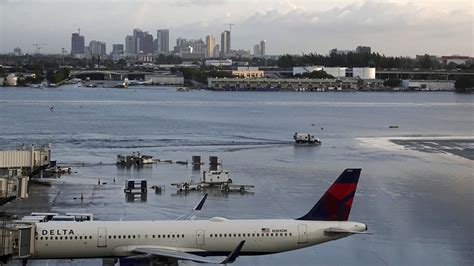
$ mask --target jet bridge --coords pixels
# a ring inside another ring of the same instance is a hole
[[[13,221],[11,216],[0,216],[0,258],[2,262],[6,262],[12,259],[28,259],[34,252],[34,244],[36,228],[35,224],[31,222],[27,222]]]

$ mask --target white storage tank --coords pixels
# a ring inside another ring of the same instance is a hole
[[[346,68],[344,67],[324,67],[323,69],[326,73],[335,77],[336,78],[346,77]]]
[[[376,73],[376,68],[366,67],[358,68],[360,67],[356,67],[354,68],[353,69],[353,76],[354,78],[358,77],[362,79],[375,79]]]
[[[16,75],[12,73],[13,74],[9,74],[6,79],[6,85],[9,86],[16,86],[17,84],[17,79]]]

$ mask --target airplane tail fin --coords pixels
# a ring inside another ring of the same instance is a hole
[[[304,216],[297,219],[298,220],[312,220],[335,221],[347,221],[349,217],[350,212],[361,170],[360,168],[356,169],[346,169],[331,186],[311,210]]]

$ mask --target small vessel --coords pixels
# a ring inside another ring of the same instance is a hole
[[[154,163],[153,158],[153,156],[140,154],[140,152],[135,152],[130,155],[117,155],[117,165],[129,166],[134,165],[141,165],[150,164]]]
[[[321,141],[317,138],[313,137],[315,136],[308,133],[298,133],[296,132],[293,136],[294,139],[297,144],[308,144],[321,145]]]
[[[393,129],[398,128],[399,128],[399,125],[390,125],[389,128]]]

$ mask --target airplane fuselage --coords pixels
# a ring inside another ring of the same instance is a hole
[[[254,220],[229,220],[222,218],[214,218],[210,220],[176,221],[104,221],[82,222],[49,222],[36,224],[35,251],[31,259],[94,258],[121,257],[138,255],[132,251],[138,248],[159,247],[172,250],[174,249],[203,256],[218,255],[228,255],[242,240],[246,241],[241,251],[241,255],[256,255],[277,253],[306,247],[345,237],[351,234],[328,234],[323,231],[328,228],[335,227],[353,231],[366,231],[366,224],[343,221],[311,221],[284,219]]]

